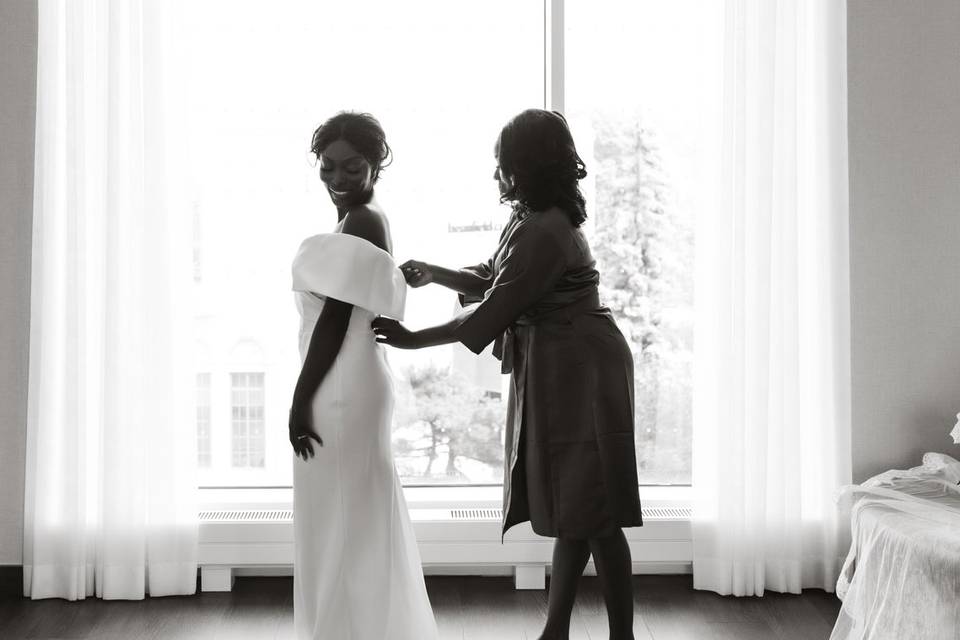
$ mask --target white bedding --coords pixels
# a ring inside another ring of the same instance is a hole
[[[960,640],[960,485],[960,462],[942,454],[925,454],[923,466],[904,471],[893,470],[844,489],[841,498],[850,500],[852,545],[837,584],[837,594],[844,602],[830,640]]]

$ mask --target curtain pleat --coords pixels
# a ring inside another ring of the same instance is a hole
[[[765,589],[795,593],[808,586],[833,591],[848,544],[849,526],[833,501],[836,490],[851,480],[850,421],[850,371],[845,23],[845,3],[832,0],[727,0],[724,6],[717,162],[720,178],[716,207],[700,215],[697,224],[697,301],[693,457],[694,511],[692,525],[695,587],[727,595],[762,595]]]
[[[24,594],[30,597],[137,599],[149,595],[187,594],[195,592],[197,561],[195,453],[190,336],[191,251],[189,217],[182,198],[182,128],[175,73],[177,54],[172,45],[172,4],[148,0],[40,0],[39,11],[38,91],[24,540]]]

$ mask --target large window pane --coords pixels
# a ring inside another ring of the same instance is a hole
[[[501,125],[520,109],[543,104],[542,0],[495,0],[473,3],[416,0],[352,3],[280,2],[224,4],[207,0],[193,3],[184,20],[184,45],[190,62],[188,114],[193,184],[189,205],[195,210],[194,277],[196,284],[196,331],[202,371],[210,373],[210,418],[211,466],[200,473],[204,485],[290,485],[292,456],[286,434],[288,406],[299,367],[296,336],[298,324],[290,287],[289,265],[301,239],[332,229],[337,219],[308,154],[311,132],[323,119],[344,108],[371,112],[381,120],[396,157],[378,185],[378,197],[391,219],[397,260],[416,258],[451,266],[479,263],[490,255],[508,211],[498,203],[492,146]],[[398,468],[406,483],[485,483],[501,481],[504,402],[496,364],[489,355],[478,358],[456,345],[417,352],[390,351],[398,383],[394,439]],[[414,328],[448,318],[457,304],[450,291],[432,287],[410,292],[406,320]],[[260,371],[259,392],[246,380],[245,405],[230,405],[239,387],[231,372]],[[249,342],[259,346],[256,354],[237,353]],[[234,410],[246,406],[242,430]],[[232,466],[257,460],[263,458],[262,466]],[[252,446],[262,436],[263,450]]]
[[[631,345],[635,358],[637,450],[641,484],[685,484],[690,482],[692,409],[693,218],[700,203],[702,142],[711,124],[702,120],[702,94],[713,80],[705,60],[710,32],[706,27],[711,2],[692,0],[664,2],[660,0],[591,0],[566,3],[566,112],[590,176],[585,184],[591,221],[587,226],[602,276],[602,296],[614,312]]]

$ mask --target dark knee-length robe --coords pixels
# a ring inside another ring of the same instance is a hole
[[[515,212],[503,232],[496,252],[488,262],[461,270],[466,280],[475,284],[461,302],[480,304],[464,312],[455,333],[458,340],[477,354],[493,341],[504,372],[512,373],[507,416],[502,532],[529,519],[536,534],[553,537],[584,538],[606,535],[621,527],[642,526],[634,437],[634,387],[632,355],[608,308],[601,305],[598,293],[599,275],[585,236],[560,209],[531,213]]]

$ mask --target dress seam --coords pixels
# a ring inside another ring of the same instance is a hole
[[[348,628],[351,639],[355,637],[354,620],[350,601],[351,596],[348,585],[349,575],[345,577],[345,549],[347,537],[344,498],[343,494],[344,490],[342,471],[342,454],[341,429],[343,425],[343,420],[339,418],[336,432],[338,449],[341,454],[337,456],[338,495],[340,504],[341,515],[340,519],[341,531],[340,576],[346,592],[345,603],[347,611]],[[336,387],[336,397],[338,405],[338,414],[342,412],[343,400],[342,372],[338,370],[335,381]],[[334,361],[334,368],[344,349],[345,345],[341,344],[341,348]]]

